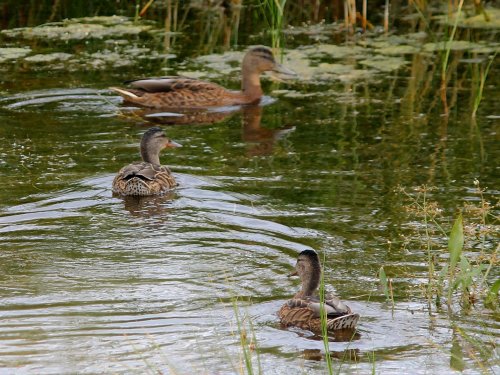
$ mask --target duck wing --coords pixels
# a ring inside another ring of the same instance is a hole
[[[223,88],[221,86],[213,83],[195,79],[179,76],[165,76],[167,77],[147,78],[129,81],[124,82],[132,87],[132,88],[145,91],[149,93],[171,92],[183,90],[194,92],[204,91],[219,90]]]
[[[332,331],[344,329],[354,329],[359,319],[359,315],[352,313],[350,309],[337,298],[332,300],[331,298],[322,305],[316,297],[306,297],[304,298],[294,298],[287,301],[281,308],[278,313],[281,323],[287,326],[296,326],[303,329],[307,329],[316,332],[321,332],[320,310],[321,306],[327,313],[327,327],[328,331]]]
[[[138,177],[150,181],[155,179],[159,173],[171,173],[167,167],[163,166],[154,165],[150,163],[142,162],[136,162],[124,167],[120,170],[119,175],[121,179],[128,180],[134,177]]]
[[[306,306],[314,313],[314,317],[320,317],[320,308],[323,307],[324,311],[326,311],[328,318],[332,318],[342,316],[351,313],[350,308],[341,301],[338,297],[332,296],[328,296],[328,300],[327,298],[322,305],[318,297],[308,297],[305,299],[301,299],[301,304]]]

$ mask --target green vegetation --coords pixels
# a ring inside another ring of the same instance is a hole
[[[262,4],[261,7],[263,8],[262,12],[270,30],[271,36],[271,45],[273,49],[278,49],[283,48],[283,36],[284,14],[287,0],[262,0]]]
[[[245,212],[262,211],[280,225],[307,228],[339,240],[339,249],[323,248],[323,268],[343,267],[337,281],[347,280],[341,290],[367,307],[365,313],[377,312],[361,323],[361,340],[370,340],[374,325],[398,323],[378,314],[409,311],[408,302],[424,305],[429,325],[450,328],[447,344],[430,342],[450,358],[449,367],[461,372],[474,366],[483,373],[495,372],[497,332],[480,322],[499,313],[498,244],[498,206],[495,185],[488,192],[477,183],[467,186],[473,175],[495,180],[493,139],[498,86],[498,10],[463,1],[289,1],[284,0],[214,1],[41,1],[27,5],[11,0],[1,9],[4,28],[1,32],[0,65],[3,77],[1,110],[9,125],[2,128],[0,170],[10,178],[2,180],[2,204],[7,207],[56,195],[61,203],[54,216],[76,214],[67,207],[80,206],[79,200],[63,201],[65,190],[88,189],[80,180],[109,172],[129,158],[137,134],[148,118],[121,106],[104,88],[133,77],[181,74],[237,86],[242,51],[248,44],[270,44],[281,51],[286,65],[300,73],[298,82],[273,91],[266,89],[277,101],[260,109],[257,125],[240,112],[218,125],[169,128],[168,132],[190,141],[183,154],[172,156],[175,168],[181,173],[220,178],[207,196],[228,190],[228,202],[210,201],[210,208],[186,208],[180,217],[171,216],[168,220],[194,220],[169,233],[174,238],[182,231],[190,231],[196,220],[208,222],[196,245],[218,247],[218,241],[204,238],[221,236],[226,254],[239,243],[225,236],[217,218],[205,218],[243,195],[253,197]],[[5,228],[23,236],[1,237],[15,249],[11,269],[28,270],[42,279],[48,265],[30,268],[38,257],[16,255],[30,246],[18,238],[38,239],[61,238],[88,223],[99,230],[100,220],[132,228],[158,220],[170,202],[159,204],[147,221],[120,222],[124,208],[100,193],[107,188],[101,184],[95,211],[86,211],[70,225],[52,234],[50,218],[32,219],[33,226]],[[263,373],[262,354],[286,359],[280,365],[303,355],[298,348],[281,353],[276,344],[258,343],[252,317],[240,307],[241,300],[233,296],[231,303],[236,325],[234,336],[241,354],[234,369],[241,374]],[[349,350],[339,351],[326,330],[326,316],[321,308],[322,336],[319,367],[330,374],[343,372]],[[240,243],[259,259],[266,246],[290,256],[281,244],[260,244],[253,235],[282,236],[241,224],[246,237]],[[388,355],[395,359],[407,342],[393,350],[365,350],[349,359],[364,364],[374,375]],[[261,300],[277,299],[285,287],[273,279]],[[121,239],[106,244],[107,238],[85,237],[79,241],[100,248],[102,243],[112,250]],[[272,257],[258,277],[268,277],[277,258]],[[320,301],[325,299],[324,271],[320,283]],[[36,209],[51,214],[49,201]],[[183,201],[196,202],[209,198],[188,196]],[[156,364],[145,361],[150,372],[156,372]],[[123,259],[139,259],[141,255],[124,254]],[[151,232],[167,230],[161,222]],[[292,242],[295,232],[282,235]],[[58,253],[53,262],[65,264]],[[308,337],[297,338],[299,348]],[[231,233],[241,230],[231,222]],[[392,242],[386,253],[384,247],[389,238]],[[36,288],[28,284],[25,289],[34,293]],[[119,107],[123,115],[117,119],[115,113]],[[56,240],[46,249],[58,248]],[[395,245],[401,233],[401,249]],[[411,345],[426,348],[426,342]],[[405,186],[392,193],[395,185]],[[288,131],[286,140],[279,131]]]
[[[410,210],[424,220],[424,232],[425,245],[428,256],[428,284],[426,290],[426,295],[431,309],[431,301],[434,300],[437,307],[441,305],[442,298],[446,298],[446,305],[451,309],[454,304],[454,296],[458,294],[460,306],[467,309],[481,299],[485,305],[495,309],[498,305],[498,281],[488,282],[488,276],[493,266],[497,262],[498,246],[490,254],[485,247],[486,237],[494,233],[497,228],[496,224],[490,225],[488,221],[490,217],[496,220],[490,204],[484,200],[483,191],[476,180],[476,189],[481,198],[479,207],[469,204],[463,208],[468,215],[470,238],[466,238],[464,232],[463,213],[458,214],[448,235],[438,221],[437,217],[441,211],[435,202],[428,202],[429,187],[423,187],[419,189],[419,194],[415,197],[404,190],[400,190],[411,200]],[[474,228],[481,228],[481,256],[472,262],[464,251],[464,244],[467,240],[472,242],[476,236]],[[444,256],[440,249],[435,249],[433,245],[434,241],[433,237],[437,232],[448,238],[448,261],[441,266],[441,260]]]
[[[238,302],[239,302],[237,297],[232,297],[231,299],[234,315],[236,322],[237,333],[239,336],[239,340],[241,351],[243,366],[239,366],[239,373],[250,375],[257,374],[262,374],[259,352],[259,350],[252,320],[248,313],[242,314]],[[257,364],[257,369],[255,367],[252,353],[255,353]]]
[[[378,273],[379,281],[383,291],[386,298],[386,301],[391,303],[391,304],[394,309],[394,299],[392,287],[392,283],[391,279],[388,279],[387,277],[383,266],[381,266]]]
[[[332,360],[330,355],[329,338],[327,326],[327,315],[325,309],[321,306],[324,306],[325,300],[325,290],[324,269],[324,265],[326,262],[326,254],[327,253],[323,252],[323,259],[321,263],[321,274],[319,290],[320,304],[320,316],[322,332],[322,338],[325,352],[326,368],[329,375],[334,375]]]

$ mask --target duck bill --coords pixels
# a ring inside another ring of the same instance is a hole
[[[280,64],[276,63],[272,71],[273,75],[279,77],[277,78],[288,79],[295,78],[297,77],[297,73],[290,69]]]
[[[182,145],[174,141],[170,140],[165,146],[165,148],[173,148],[182,147]]]
[[[289,277],[298,276],[298,272],[296,270],[287,275],[287,277]]]

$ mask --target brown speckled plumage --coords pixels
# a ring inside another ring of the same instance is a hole
[[[316,252],[312,250],[304,250],[299,256],[297,262],[295,275],[300,276],[302,284],[301,290],[281,307],[278,313],[281,323],[285,326],[294,326],[317,333],[321,333],[320,306],[320,301],[317,295],[317,289],[319,284],[321,273],[319,258]],[[344,329],[354,329],[359,319],[359,315],[352,312],[350,308],[346,305],[338,298],[332,295],[326,295],[324,304],[322,307],[327,314],[327,330],[332,331]]]
[[[217,84],[200,80],[176,76],[140,79],[126,82],[132,88],[109,88],[122,96],[126,103],[152,108],[204,108],[208,107],[250,104],[259,102],[263,94],[260,83],[260,75],[266,71],[273,71],[281,74],[294,75],[294,73],[276,62],[271,50],[266,47],[254,47],[245,54],[242,64],[242,91],[235,91],[229,90]]]
[[[144,161],[136,162],[122,168],[114,179],[112,185],[112,189],[115,194],[126,195],[144,196],[162,194],[178,186],[174,177],[168,167],[160,165],[159,158],[159,153],[161,149],[169,147],[176,147],[181,146],[167,138],[160,128],[150,128],[143,136],[141,143],[141,155]]]

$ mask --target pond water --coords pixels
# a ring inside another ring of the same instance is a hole
[[[236,88],[239,52],[228,59],[201,56],[187,47],[177,46],[177,57],[150,47],[155,38],[134,34],[117,34],[112,42],[63,39],[44,43],[24,37],[4,35],[6,46],[17,54],[4,59],[0,68],[0,244],[0,373],[28,374],[119,373],[231,374],[245,371],[236,314],[241,318],[248,337],[255,335],[253,361],[266,374],[325,373],[323,342],[306,331],[281,328],[275,312],[298,288],[298,281],[287,278],[301,249],[313,248],[326,255],[325,274],[329,287],[361,315],[357,335],[329,342],[335,370],[342,373],[443,374],[458,368],[466,373],[499,372],[497,343],[500,336],[499,316],[479,303],[469,311],[429,308],[423,292],[428,279],[425,241],[420,238],[423,221],[408,213],[409,200],[397,187],[412,194],[421,184],[435,187],[428,195],[442,207],[440,221],[447,230],[464,202],[480,202],[474,179],[486,188],[483,199],[494,204],[498,199],[498,66],[492,65],[476,121],[471,119],[471,78],[465,74],[484,62],[484,58],[470,62],[464,50],[452,52],[457,75],[450,88],[453,105],[448,116],[443,116],[434,69],[437,56],[428,51],[405,49],[382,68],[375,68],[368,44],[383,49],[378,39],[343,44],[348,55],[337,56],[334,47],[317,47],[312,58],[307,45],[290,46],[285,62],[305,78],[292,83],[264,83],[267,96],[261,105],[240,110],[226,108],[200,120],[203,124],[163,125],[168,135],[184,147],[162,153],[161,161],[172,168],[180,187],[164,197],[133,199],[112,197],[111,181],[120,167],[139,158],[138,145],[141,135],[150,125],[138,111],[121,106],[121,99],[106,89],[130,78],[192,72]],[[395,305],[386,302],[376,274],[382,265],[393,282]],[[493,253],[497,241],[488,237],[486,241],[467,242],[467,254]],[[446,237],[433,233],[434,247],[446,253]],[[495,266],[489,277],[493,280],[500,274]],[[154,123],[162,122],[162,117],[150,117]]]

